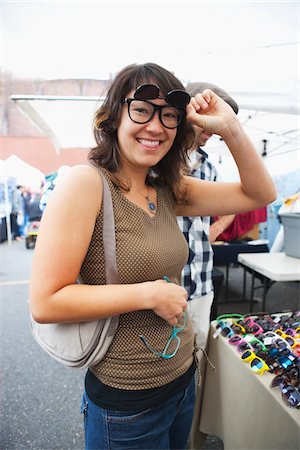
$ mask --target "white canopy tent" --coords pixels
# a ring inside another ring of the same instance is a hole
[[[300,106],[295,95],[262,93],[238,92],[232,94],[240,107],[239,117],[244,125],[247,132],[253,141],[258,152],[263,156],[265,164],[272,176],[288,173],[300,167],[299,135],[300,127]],[[104,99],[99,97],[87,96],[68,97],[60,96],[12,95],[11,97],[25,114],[31,119],[41,132],[51,140],[58,152],[63,148],[81,147],[86,148],[92,147],[95,143],[92,131],[92,125],[94,113]],[[221,156],[222,164],[219,163],[220,172],[226,174],[226,178],[235,178],[237,174],[231,156],[222,141],[215,135],[207,145],[207,149],[214,159],[219,161]]]
[[[60,96],[12,95],[11,98],[18,106],[25,115],[35,124],[42,134],[50,138],[58,153],[63,148],[89,148],[95,144],[92,132],[92,125],[94,113],[105,99],[93,96]]]
[[[267,169],[273,177],[286,174],[295,170],[300,169],[300,114],[285,114],[278,112],[240,109],[239,117],[244,126],[245,130],[252,140],[257,150],[262,156]],[[217,136],[213,136],[208,143],[206,149],[210,154],[213,160],[218,166],[218,171],[222,174],[224,179],[235,179],[238,175],[237,170],[232,157],[229,153],[225,145]]]
[[[11,177],[15,178],[17,185],[21,185],[30,188],[35,191],[40,190],[41,184],[45,179],[44,174],[38,169],[32,166],[21,159],[15,155],[11,155],[11,156],[1,162],[1,175],[5,177]]]
[[[45,176],[41,171],[27,163],[15,155],[12,155],[5,160],[0,160],[0,189],[1,193],[0,198],[0,218],[5,217],[6,219],[6,228],[8,243],[11,244],[11,232],[10,223],[11,203],[12,191],[18,184],[29,188],[33,191],[39,191],[41,187],[41,183],[45,180]]]

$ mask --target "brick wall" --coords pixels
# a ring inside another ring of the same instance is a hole
[[[109,84],[109,80],[68,79],[55,80],[25,79],[14,78],[10,74],[2,72],[0,78],[0,119],[1,121],[0,128],[2,136],[41,136],[40,132],[20,110],[14,102],[10,98],[11,95],[21,94],[32,95],[38,95],[85,96],[99,96],[104,95],[106,89]]]
[[[18,107],[9,97],[16,94],[32,95],[87,96],[103,96],[111,80],[73,79],[45,80],[39,79],[22,79],[13,77],[10,73],[0,71],[0,158],[5,159],[11,155],[15,154],[28,163],[36,167],[45,173],[49,173],[55,170],[63,164],[72,165],[86,163],[87,149],[78,148],[74,149],[63,149],[58,153],[48,138],[42,134],[39,130],[32,122]]]

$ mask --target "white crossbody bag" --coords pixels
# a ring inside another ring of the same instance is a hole
[[[34,337],[37,342],[50,356],[64,365],[76,368],[85,368],[97,364],[105,355],[111,343],[116,331],[118,324],[119,316],[112,317],[88,322],[70,323],[61,323],[41,324],[36,322],[30,314],[31,329]],[[103,237],[105,261],[106,284],[119,284],[116,260],[115,231],[113,209],[110,190],[107,182],[104,176],[100,173],[103,185],[103,200],[102,204],[103,212]],[[77,279],[77,283],[81,283],[81,279]]]

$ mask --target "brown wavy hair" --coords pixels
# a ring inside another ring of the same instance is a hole
[[[159,86],[161,95],[165,95],[170,91],[176,89],[185,90],[181,82],[169,71],[154,63],[140,64],[142,65],[133,64],[126,67],[118,73],[108,90],[107,95],[103,103],[96,112],[94,119],[93,130],[97,146],[91,149],[88,158],[93,165],[104,168],[109,172],[111,178],[116,185],[123,189],[128,190],[129,187],[124,185],[119,174],[122,162],[117,137],[117,130],[120,119],[123,102],[130,91],[135,90],[142,84],[153,83]],[[183,119],[177,129],[177,133],[171,149],[158,164],[150,168],[147,176],[146,183],[153,185],[165,185],[169,187],[177,197],[179,193],[179,185],[182,175],[188,171],[187,167],[188,151],[192,145],[194,140],[194,133],[192,127],[184,115]]]

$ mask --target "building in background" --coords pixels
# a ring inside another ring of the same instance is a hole
[[[99,97],[103,96],[111,80],[71,79],[50,80],[32,79],[24,79],[16,78],[6,72],[0,72],[0,159],[4,160],[13,155],[15,155],[27,163],[43,172],[45,174],[55,171],[60,167],[64,165],[72,166],[77,164],[86,163],[89,143],[85,145],[80,141],[80,145],[67,148],[61,148],[58,150],[46,134],[42,132],[32,120],[22,112],[15,102],[11,98],[12,95],[51,96],[95,97]],[[62,127],[66,127],[70,126],[70,117],[62,115],[61,120]],[[86,121],[90,120],[87,116]]]

